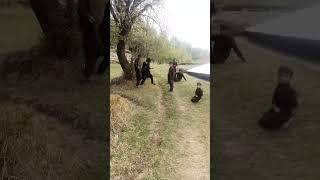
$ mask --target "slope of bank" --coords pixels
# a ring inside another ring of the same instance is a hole
[[[209,179],[209,122],[210,112],[209,83],[201,80],[197,80],[187,75],[187,82],[183,81],[175,84],[175,88],[173,93],[168,92],[169,88],[166,82],[167,66],[163,65],[152,65],[156,85],[151,85],[149,78],[142,87],[136,88],[134,82],[130,81],[121,81],[111,86],[111,113],[113,118],[111,118],[112,129],[111,136],[111,176],[115,179],[177,179]],[[198,81],[203,82],[204,98],[197,104],[192,104],[190,100],[194,93]],[[112,74],[121,74],[121,69],[119,65],[111,64],[111,77],[116,77]]]

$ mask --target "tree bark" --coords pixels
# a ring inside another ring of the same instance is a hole
[[[107,69],[110,63],[110,37],[108,34],[109,31],[110,33],[110,26],[109,24],[110,18],[109,14],[110,4],[111,3],[107,2],[104,12],[104,15],[103,20],[99,28],[99,33],[102,39],[103,45],[103,54],[102,54],[104,57],[103,61],[100,64],[97,73],[99,74],[103,74]]]
[[[67,0],[66,5],[60,4],[58,0],[30,0],[31,7],[40,25],[43,32],[47,48],[50,53],[59,57],[76,57],[80,54],[82,50],[81,43],[81,33],[78,19],[77,8],[77,4],[72,0]]]
[[[127,59],[125,52],[126,52],[125,49],[126,43],[125,39],[127,38],[129,33],[131,29],[131,27],[127,27],[129,28],[124,28],[120,31],[119,36],[119,38],[117,46],[117,54],[119,62],[123,70],[124,74],[124,78],[129,80],[133,78],[133,72],[130,65],[128,60]]]

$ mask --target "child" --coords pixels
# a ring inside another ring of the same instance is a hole
[[[203,92],[201,88],[201,84],[199,81],[197,84],[197,88],[195,92],[195,96],[190,100],[194,103],[195,103],[199,101],[202,97],[203,96]]]
[[[296,91],[292,88],[290,84],[290,80],[293,74],[293,72],[289,67],[285,66],[280,66],[278,70],[278,84],[274,92],[271,109],[263,115],[263,116],[259,121],[259,123],[263,128],[268,129],[278,129],[282,127],[288,127],[289,124],[293,115],[293,110],[298,106],[297,99],[297,95]]]
[[[168,77],[168,82],[166,83],[170,84],[170,76],[171,76],[170,72],[170,68],[171,68],[173,63],[170,61],[169,64]]]
[[[153,69],[150,66],[151,59],[149,58],[147,58],[146,62],[143,63],[142,70],[141,69],[142,76],[142,80],[140,84],[141,85],[143,85],[146,79],[149,78],[151,79],[151,82],[154,86],[155,84],[153,78],[153,76],[150,71],[150,69]]]
[[[187,81],[184,75],[182,70],[180,68],[179,70],[176,74],[176,76],[174,80],[176,82],[178,82],[182,80],[182,78],[186,81]]]
[[[169,70],[168,75],[168,79],[170,87],[170,90],[168,91],[172,92],[173,90],[173,85],[176,74],[176,69],[177,63],[174,61],[170,67]]]

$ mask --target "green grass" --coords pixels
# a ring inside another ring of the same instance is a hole
[[[149,79],[146,83],[147,88],[137,88],[134,86],[134,82],[128,82],[129,84],[116,85],[111,88],[112,94],[118,94],[132,101],[132,107],[129,109],[132,114],[127,121],[127,127],[124,127],[124,133],[120,134],[122,138],[119,141],[116,146],[111,147],[111,167],[112,165],[111,174],[112,177],[118,177],[116,176],[131,178],[138,176],[144,170],[152,169],[159,165],[158,160],[152,159],[157,153],[157,149],[152,141],[153,132],[155,129],[154,124],[154,119],[159,118],[157,106],[159,93],[161,95],[161,89],[157,86],[150,85]],[[121,68],[119,64],[111,64],[111,78],[113,78],[121,76],[122,72]],[[145,172],[150,179],[154,178],[158,176],[157,172]],[[120,116],[127,117],[129,113],[125,113]],[[115,123],[118,120],[114,119]]]
[[[120,77],[121,76],[123,72],[120,65],[119,64],[115,64],[114,63],[110,64],[110,69],[112,70],[110,74],[110,81],[115,78],[118,77]]]
[[[0,44],[0,55],[3,54],[31,48],[34,45],[38,42],[41,32],[41,30],[37,20],[33,13],[31,9],[19,8],[0,8],[0,24],[1,22],[0,35],[1,39]]]
[[[111,143],[111,177],[131,178],[140,176],[144,179],[176,179],[181,176],[179,169],[179,164],[184,157],[181,153],[181,146],[179,146],[181,135],[180,130],[193,125],[203,130],[202,135],[205,137],[199,139],[209,146],[209,127],[208,123],[209,119],[209,98],[203,99],[203,102],[196,105],[192,104],[190,100],[194,93],[197,80],[187,75],[188,81],[186,82],[175,83],[175,88],[174,93],[170,93],[166,78],[168,69],[167,65],[156,65],[152,64],[154,77],[157,86],[153,86],[148,78],[143,87],[135,88],[135,82],[123,82],[119,85],[114,85],[111,87],[112,95],[119,94],[125,99],[130,101],[128,111],[125,111],[126,108],[121,109],[122,106],[117,107],[118,109],[113,111],[122,111],[123,114],[111,120],[113,124],[116,124],[120,118],[125,118],[126,126],[122,126],[122,132],[112,134],[111,138],[119,137],[117,143]],[[111,64],[111,77],[116,77],[121,75],[121,70],[118,64]],[[205,96],[209,96],[209,83],[199,80],[203,83],[203,87],[205,92]],[[190,108],[188,114],[180,108],[181,104],[185,108]]]
[[[310,180],[319,178],[320,174],[316,165],[320,161],[319,154],[320,146],[316,143],[320,137],[318,133],[320,126],[318,119],[320,114],[318,108],[319,101],[320,97],[319,93],[320,88],[319,83],[320,71],[311,69],[303,64],[299,63],[299,59],[287,56],[264,49],[251,44],[245,41],[240,40],[238,45],[250,62],[247,64],[243,64],[233,55],[225,65],[215,65],[215,85],[213,97],[213,119],[214,147],[215,178],[232,180],[235,179],[258,179],[262,180],[277,179],[286,180],[301,179]],[[292,83],[299,93],[299,102],[300,106],[297,111],[292,125],[288,129],[284,129],[277,132],[267,132],[263,130],[258,126],[257,121],[266,110],[270,107],[273,91],[275,87],[275,80],[277,68],[280,64],[286,64],[293,68],[295,72],[293,78]]]

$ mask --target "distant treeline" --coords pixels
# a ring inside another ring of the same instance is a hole
[[[181,41],[174,37],[170,37],[164,32],[157,32],[154,27],[147,23],[142,21],[135,24],[127,40],[127,46],[126,48],[132,52],[133,56],[140,54],[145,57],[151,57],[155,62],[160,63],[166,63],[175,59],[180,63],[182,62],[187,63],[198,62],[209,61],[210,57],[209,51],[198,48],[194,48],[189,44]],[[111,37],[110,39],[112,48],[116,48],[118,37],[117,29],[112,21],[111,23]]]

